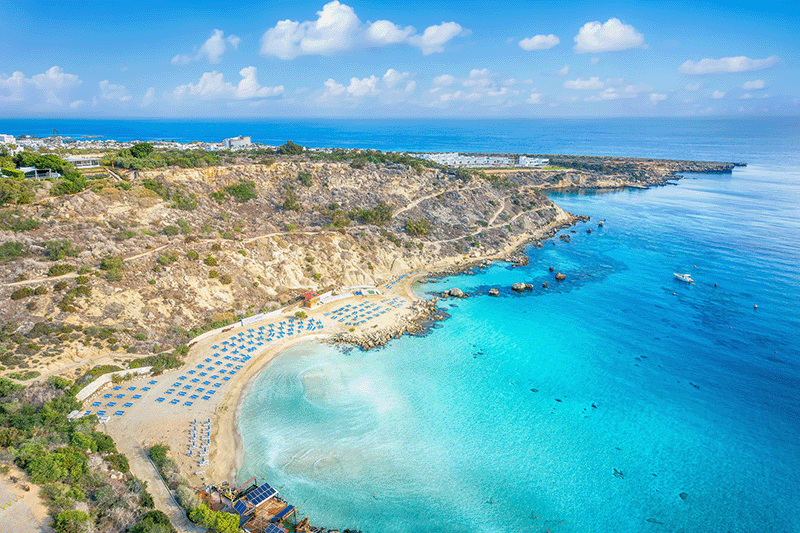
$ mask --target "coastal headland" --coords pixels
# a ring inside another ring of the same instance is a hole
[[[41,183],[32,202],[4,210],[0,240],[19,244],[24,253],[0,263],[3,330],[13,348],[3,353],[4,374],[16,379],[41,380],[58,375],[89,384],[92,368],[105,364],[112,370],[149,366],[153,370],[132,380],[104,385],[83,400],[86,412],[101,418],[137,477],[147,481],[158,508],[168,513],[178,529],[193,530],[146,455],[148,445],[168,444],[182,474],[194,485],[234,480],[243,452],[238,432],[237,408],[253,377],[283,350],[299,342],[330,339],[369,348],[420,328],[419,321],[435,314],[435,302],[417,301],[411,286],[420,278],[470,267],[489,261],[513,259],[522,246],[543,241],[582,218],[556,206],[546,195],[549,190],[640,188],[663,185],[687,172],[729,172],[738,164],[704,162],[549,155],[549,168],[452,169],[389,159],[335,160],[298,155],[273,155],[200,168],[170,168],[103,173],[90,188],[76,194],[53,196],[48,182]],[[195,420],[210,421],[210,443],[202,454],[191,446],[190,423]]]

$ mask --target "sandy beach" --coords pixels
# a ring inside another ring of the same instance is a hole
[[[449,259],[424,271],[409,272],[377,288],[380,294],[355,295],[310,309],[295,303],[259,321],[242,326],[239,322],[205,335],[193,343],[182,367],[162,374],[104,386],[84,402],[84,407],[93,414],[111,415],[102,428],[113,436],[119,448],[129,459],[132,472],[139,478],[147,481],[157,507],[167,513],[180,531],[199,531],[187,518],[147,457],[146,449],[155,444],[168,444],[181,473],[194,488],[225,481],[233,485],[244,455],[238,420],[239,408],[255,377],[268,363],[288,348],[302,342],[323,340],[341,333],[367,333],[389,328],[404,319],[413,318],[412,305],[418,300],[413,291],[413,284],[419,279],[445,271],[462,269],[482,261],[502,259],[510,252],[533,240],[545,238],[569,221],[568,217],[554,222],[533,235],[516,240],[502,252],[482,256],[477,250],[459,260]],[[287,337],[275,338],[259,347],[251,341],[252,354],[236,371],[213,383],[213,393],[201,388],[205,366],[229,339],[255,337],[271,324],[289,323],[300,309],[306,313],[304,324],[321,324],[310,331],[305,329]],[[344,307],[368,304],[384,310],[362,324],[352,325],[335,319],[331,313]],[[193,448],[189,456],[192,421],[210,421],[210,445]],[[200,456],[203,447],[209,449]],[[204,399],[196,399],[204,392]]]

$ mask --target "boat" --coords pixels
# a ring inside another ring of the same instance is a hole
[[[686,274],[674,273],[675,278],[682,281],[692,284],[694,284],[694,280],[692,278],[690,274]]]

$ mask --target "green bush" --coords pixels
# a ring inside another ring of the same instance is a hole
[[[109,281],[113,282],[117,282],[123,280],[122,270],[114,268],[107,271],[105,278]]]
[[[7,242],[0,244],[0,262],[8,261],[26,256],[29,253],[27,248],[22,242]]]
[[[136,232],[135,232],[131,230],[122,230],[115,235],[115,239],[119,241],[124,241],[131,238],[136,236]]]
[[[431,222],[424,218],[420,218],[418,219],[408,219],[405,225],[405,229],[408,234],[414,236],[420,236],[429,234],[431,229]]]
[[[204,263],[208,266],[217,266],[218,263],[214,257],[210,255],[209,255],[204,259]]]
[[[100,264],[100,269],[105,270],[111,270],[115,269],[120,270],[123,266],[123,259],[114,257],[109,255],[104,258],[103,259]]]
[[[11,297],[12,300],[18,300],[29,297],[34,295],[34,290],[28,287],[22,287],[12,292]]]
[[[180,233],[180,228],[171,225],[167,225],[162,229],[161,233],[167,236],[174,236]]]
[[[369,224],[382,225],[390,220],[391,221],[393,208],[385,203],[381,202],[371,209],[357,209],[352,211],[347,215],[352,219],[356,219]]]
[[[289,140],[277,149],[277,153],[284,155],[298,155],[304,153],[304,147],[300,145],[296,144],[293,141]]]
[[[50,267],[47,273],[48,277],[55,277],[64,275],[68,273],[74,272],[76,268],[72,265],[66,264],[57,264]]]
[[[172,525],[167,515],[159,510],[153,510],[144,514],[134,526],[129,531],[129,533],[177,533],[177,531]]]
[[[305,171],[298,173],[298,179],[300,183],[307,187],[311,187],[312,185],[312,176],[310,172]]]
[[[72,241],[68,239],[62,239],[58,240],[53,240],[44,242],[43,245],[45,248],[45,254],[50,261],[59,261],[64,259],[67,257],[73,257],[77,256],[80,250],[74,247]]]
[[[231,284],[232,280],[231,276],[227,274],[224,274],[218,278],[221,284],[226,285]]]
[[[83,511],[73,510],[66,510],[57,514],[54,519],[52,525],[53,529],[58,533],[86,533],[90,531],[91,525],[91,520],[89,515]]]
[[[199,258],[199,254],[195,251],[189,251],[188,253],[187,251],[186,257],[191,260],[198,260]]]
[[[217,278],[218,276],[218,271],[214,270],[210,270],[209,273],[209,278]]]
[[[80,285],[84,285],[88,283],[89,281],[89,277],[84,275],[81,275],[76,278],[76,282]]]

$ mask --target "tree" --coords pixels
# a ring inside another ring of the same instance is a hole
[[[136,158],[145,158],[151,154],[154,150],[153,145],[149,143],[139,143],[134,145],[129,149],[132,156]]]
[[[72,510],[62,511],[56,515],[52,525],[54,530],[59,533],[84,533],[89,531],[90,525],[90,519],[89,515],[82,511]]]
[[[293,141],[289,140],[282,145],[277,150],[279,154],[286,155],[297,155],[302,154],[304,150],[303,146],[296,144]]]
[[[310,172],[304,171],[299,173],[298,178],[298,179],[301,183],[302,184],[307,187],[311,187],[312,185],[312,176]]]
[[[418,219],[407,219],[405,226],[406,231],[409,235],[416,236],[426,235],[430,232],[431,226],[431,222],[424,218],[420,218]]]
[[[129,531],[129,533],[177,533],[175,528],[172,525],[167,515],[161,511],[157,510],[153,510],[143,515],[136,525],[133,526]]]

